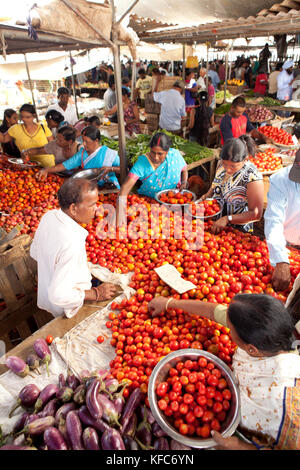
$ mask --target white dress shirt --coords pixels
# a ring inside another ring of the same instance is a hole
[[[288,249],[286,247],[286,242],[296,245],[300,245],[300,183],[293,182],[288,177],[291,167],[291,165],[280,170],[275,174],[270,177],[270,186],[268,194],[267,208],[264,215],[265,223],[264,229],[269,252],[271,265],[274,266],[278,263],[283,262],[289,263]]]
[[[61,113],[64,117],[64,120],[68,122],[71,126],[74,126],[78,121],[78,119],[75,106],[74,105],[69,103],[66,109],[67,110],[63,110],[57,102],[57,103],[50,105],[47,110],[46,113],[50,110],[54,109]]]
[[[42,217],[31,246],[30,251],[30,255],[37,261],[38,267],[38,307],[51,313],[55,317],[64,315],[70,318],[74,316],[82,306],[85,298],[85,290],[91,289],[91,275],[88,268],[85,246],[85,242],[88,232],[60,209],[56,209],[48,212]]]

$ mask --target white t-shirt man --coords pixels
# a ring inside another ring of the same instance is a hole
[[[170,131],[176,131],[181,129],[181,117],[186,115],[185,105],[185,101],[183,97],[177,89],[172,88],[172,89],[159,92],[154,92],[153,97],[155,101],[161,104],[161,111],[159,121],[159,126],[163,129]]]
[[[55,317],[64,315],[70,318],[74,316],[83,305],[85,297],[85,291],[91,289],[91,275],[88,268],[85,246],[85,242],[88,232],[64,212],[60,209],[58,209],[48,211],[41,220],[30,248],[30,256],[37,261],[38,267],[38,296],[37,303],[38,307],[49,312]]]
[[[54,109],[61,113],[64,117],[64,120],[68,122],[71,126],[74,126],[78,121],[78,119],[75,106],[73,104],[69,103],[65,111],[60,106],[58,102],[48,107],[47,112],[52,109]]]

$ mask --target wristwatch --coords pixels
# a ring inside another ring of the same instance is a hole
[[[231,222],[232,222],[232,215],[228,215],[227,218],[228,216],[228,221]]]

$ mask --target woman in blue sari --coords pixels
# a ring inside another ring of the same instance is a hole
[[[101,135],[99,129],[93,126],[89,126],[84,128],[82,132],[83,146],[77,153],[67,160],[52,167],[44,168],[37,173],[37,178],[42,180],[47,178],[48,173],[54,173],[80,168],[83,170],[90,169],[100,169],[104,170],[103,177],[98,183],[101,188],[105,183],[109,183],[117,188],[121,188],[114,172],[120,172],[120,160],[117,152],[103,145],[101,147]]]
[[[138,191],[139,194],[151,197],[153,198],[158,191],[177,188],[186,189],[187,185],[187,179],[188,175],[186,163],[179,151],[171,147],[172,143],[170,138],[162,132],[159,132],[152,137],[150,144],[150,152],[144,155],[141,155],[131,169],[121,189],[119,196],[127,196],[138,180],[142,183]]]

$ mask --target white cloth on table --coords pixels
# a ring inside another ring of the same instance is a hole
[[[30,249],[30,255],[37,261],[38,267],[38,307],[51,313],[55,317],[64,315],[70,318],[74,316],[82,306],[85,298],[85,290],[91,289],[91,275],[88,268],[85,246],[85,242],[88,232],[60,209],[56,209],[48,212],[43,216],[41,220]]]
[[[47,110],[46,113],[50,110],[54,109],[61,113],[64,117],[64,120],[68,122],[71,126],[73,126],[77,123],[78,119],[75,106],[74,105],[69,103],[66,109],[67,110],[63,110],[57,102],[57,103],[50,105]]]

